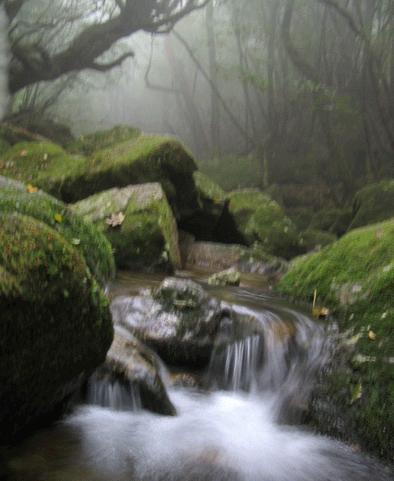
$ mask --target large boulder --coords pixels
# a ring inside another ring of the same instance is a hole
[[[158,358],[153,352],[124,329],[118,326],[115,330],[114,340],[107,355],[105,364],[98,369],[89,381],[89,402],[111,407],[117,409],[128,408],[143,408],[164,415],[174,415],[176,411],[169,398],[161,374],[162,367]],[[119,390],[126,392],[126,406],[121,405],[123,396],[112,396],[113,388],[119,382]],[[130,401],[138,405],[127,406]],[[115,402],[116,406],[110,403]]]
[[[153,349],[170,365],[195,368],[203,367],[208,364],[215,342],[221,322],[228,314],[218,301],[210,298],[201,286],[190,280],[171,278],[167,278],[153,294],[153,296],[139,296],[131,298],[118,298],[112,304],[111,308],[115,324],[119,324],[129,330],[133,335]]]
[[[312,417],[322,431],[352,440],[381,455],[390,457],[394,450],[394,420],[392,408],[394,404],[394,388],[393,367],[394,347],[393,343],[394,325],[393,291],[394,287],[394,219],[383,223],[353,230],[336,242],[326,247],[317,253],[296,259],[291,263],[289,271],[278,284],[281,293],[299,299],[311,301],[316,289],[318,304],[329,308],[336,314],[339,324],[340,334],[351,333],[351,340],[346,344],[352,348],[346,352],[347,358],[342,362],[340,356],[334,356],[334,364],[323,377],[321,385],[325,387],[316,398],[312,411]]]
[[[113,189],[97,194],[79,202],[73,206],[73,211],[95,224],[109,239],[114,249],[116,261],[118,267],[141,270],[165,270],[179,268],[181,264],[176,223],[162,187],[157,183],[152,183],[126,187],[122,189]]]
[[[192,173],[197,169],[193,159],[180,142],[170,137],[141,135],[132,139],[95,152],[89,157],[69,154],[59,146],[46,142],[24,142],[15,145],[2,156],[0,162],[0,174],[22,181],[31,183],[67,202],[75,202],[94,194],[108,189],[149,182],[159,182],[164,189],[177,218],[189,215],[199,206]]]
[[[44,418],[53,414],[65,400],[94,369],[104,361],[106,353],[112,342],[113,329],[107,301],[79,252],[56,231],[36,219],[18,214],[8,214],[0,213],[0,437],[0,442],[7,442]]]
[[[43,222],[60,234],[82,254],[91,272],[102,285],[114,276],[115,267],[111,245],[106,238],[93,224],[72,212],[65,204],[31,186],[26,186],[21,183],[0,176],[0,213],[11,213],[15,212],[32,217]]]
[[[228,195],[229,203],[229,211],[236,223],[238,230],[243,236],[246,243],[250,245],[256,242],[260,243],[268,254],[286,258],[290,258],[300,252],[299,240],[297,230],[292,222],[285,214],[283,210],[278,204],[265,194],[257,190],[243,190],[233,192]]]
[[[394,217],[394,180],[387,180],[379,183],[366,186],[357,193],[354,199],[353,206],[353,217],[349,229],[360,227],[382,221]]]

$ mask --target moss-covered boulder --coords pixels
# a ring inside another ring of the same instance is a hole
[[[93,224],[72,212],[66,205],[52,197],[30,186],[25,186],[15,181],[0,177],[0,213],[6,213],[10,214],[15,212],[32,217],[43,222],[60,234],[82,254],[91,272],[102,285],[114,276],[115,266],[111,245],[106,238]]]
[[[90,155],[98,151],[115,145],[119,143],[137,138],[141,133],[140,129],[125,125],[120,125],[110,129],[96,132],[84,135],[69,143],[66,147],[67,151],[78,154]]]
[[[211,179],[200,171],[195,171],[193,176],[198,198],[198,207],[190,216],[183,218],[180,224],[181,229],[194,235],[197,240],[202,241],[216,241],[230,243],[242,242],[242,239],[238,231],[235,223],[228,211],[228,201],[225,193],[222,188]]]
[[[233,217],[239,231],[243,236],[245,241],[248,245],[258,242],[263,245],[267,253],[277,256],[286,258],[290,258],[300,252],[300,249],[297,230],[292,222],[285,214],[283,210],[276,201],[274,201],[264,193],[256,190],[242,190],[233,192],[228,195],[229,203],[229,212]]]
[[[305,252],[308,252],[316,250],[320,250],[324,247],[336,241],[338,237],[328,232],[312,229],[308,229],[301,233],[299,239],[300,245]]]
[[[91,373],[104,359],[112,340],[113,330],[107,301],[78,251],[53,229],[31,217],[1,213],[0,218],[0,367],[0,443],[9,442],[12,438],[38,422],[43,418],[54,413],[62,402],[73,392],[83,378]]]
[[[177,228],[175,220],[165,194],[159,183],[153,183],[126,187],[122,189],[113,189],[97,194],[77,203],[72,207],[74,212],[84,217],[95,224],[109,239],[114,249],[116,262],[119,267],[124,268],[143,270],[169,270],[181,267]]]
[[[323,389],[317,397],[312,415],[321,430],[348,438],[382,455],[391,456],[394,451],[394,368],[392,363],[394,355],[394,306],[393,302],[394,282],[394,219],[386,222],[354,230],[318,253],[296,259],[291,265],[289,271],[279,283],[279,291],[298,299],[311,300],[315,288],[318,294],[318,304],[330,307],[337,316],[341,333],[350,332],[352,337],[350,342],[346,342],[347,347],[344,360],[334,355],[334,365],[322,381]]]
[[[132,139],[98,151],[89,157],[69,154],[59,146],[46,142],[18,143],[0,157],[0,175],[36,185],[45,191],[67,202],[75,202],[94,194],[115,187],[125,187],[129,185],[150,182],[160,182],[177,217],[190,215],[199,206],[193,176],[196,166],[193,158],[175,138],[143,135]]]
[[[365,187],[356,194],[353,205],[353,219],[351,222],[349,229],[353,229],[385,220],[394,217],[394,180],[387,180],[376,184],[372,184]]]

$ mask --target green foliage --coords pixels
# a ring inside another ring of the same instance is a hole
[[[300,246],[306,251],[304,252],[309,252],[313,250],[319,250],[324,247],[336,241],[337,237],[334,235],[327,232],[322,231],[313,229],[308,229],[300,234]]]
[[[0,213],[17,213],[29,216],[43,222],[60,234],[83,255],[92,273],[100,283],[105,284],[109,279],[113,277],[115,269],[111,246],[104,236],[100,233],[94,225],[73,213],[68,207],[61,202],[42,192],[29,193],[25,190],[18,190],[12,187],[6,187],[0,187]]]
[[[137,138],[141,133],[139,129],[127,126],[121,125],[108,130],[101,131],[81,136],[71,143],[66,146],[67,150],[72,153],[86,155],[88,156],[99,150],[107,148],[119,143]]]
[[[0,441],[10,441],[13,435],[41,416],[50,412],[77,386],[82,375],[89,375],[103,360],[112,340],[113,330],[107,300],[92,276],[82,256],[58,232],[32,217],[15,214],[0,213],[0,366],[0,381],[1,385],[0,402],[2,409],[0,415]]]
[[[300,249],[297,230],[292,222],[285,214],[283,210],[278,204],[265,194],[256,190],[242,190],[233,192],[228,195],[229,203],[229,212],[233,216],[239,231],[244,237],[249,246],[258,241],[264,247],[267,253],[272,255],[286,258],[290,258],[300,252]]]
[[[356,194],[353,206],[354,216],[349,229],[351,229],[381,221],[394,217],[394,180],[386,180],[379,183],[366,186]]]
[[[394,387],[393,368],[389,361],[394,353],[393,339],[394,327],[393,291],[394,287],[394,219],[383,223],[351,231],[338,241],[315,254],[299,258],[293,261],[288,272],[279,283],[279,292],[298,299],[311,300],[315,288],[318,293],[318,304],[328,306],[337,314],[341,331],[351,330],[359,335],[356,348],[359,359],[373,359],[373,362],[364,362],[344,371],[334,372],[327,382],[327,393],[338,406],[338,411],[342,413],[351,428],[347,434],[360,439],[365,446],[383,455],[389,456],[393,449],[394,429],[393,418]],[[359,402],[350,403],[351,395],[349,389],[359,383],[363,386],[363,394]],[[377,338],[373,341],[368,334],[371,329]]]
[[[260,164],[257,158],[253,157],[231,156],[227,156],[207,161],[201,162],[199,166],[202,172],[222,187],[226,191],[231,191],[236,189],[249,188],[256,188],[261,186],[262,182],[261,177],[259,173],[261,170]]]

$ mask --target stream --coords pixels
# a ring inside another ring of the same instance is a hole
[[[95,386],[84,403],[77,404],[69,415],[52,427],[42,430],[7,453],[12,481],[389,481],[394,479],[390,470],[357,450],[340,442],[314,434],[306,428],[298,425],[299,414],[306,405],[317,372],[329,358],[330,342],[323,328],[309,318],[307,314],[255,286],[235,288],[209,287],[204,285],[210,294],[227,304],[240,316],[253,316],[261,325],[264,336],[249,335],[213,352],[208,368],[200,375],[205,388],[172,386],[170,368],[162,364],[162,371],[169,397],[176,409],[177,416],[162,416],[142,410],[137,393],[128,393],[119,386],[112,384]],[[122,274],[111,290],[111,299],[137,295],[140,289],[156,287],[162,279],[157,276]]]

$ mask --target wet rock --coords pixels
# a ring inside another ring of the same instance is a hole
[[[113,342],[110,349],[107,354],[106,362],[95,374],[93,383],[99,384],[103,381],[108,384],[118,381],[130,393],[137,397],[136,403],[142,408],[164,415],[175,415],[176,411],[168,396],[161,374],[164,369],[156,355],[148,348],[140,342],[132,335],[124,329],[118,326],[115,330],[115,334]],[[90,390],[94,389],[91,382]],[[100,404],[100,398],[96,399]]]
[[[79,386],[81,382],[101,364],[112,341],[113,330],[107,300],[91,274],[82,255],[57,232],[35,218],[22,215],[1,213],[0,220],[0,442],[9,442],[15,437],[40,421],[57,413],[64,402]]]
[[[95,224],[107,237],[113,246],[118,267],[148,271],[163,270],[171,271],[181,266],[177,226],[165,194],[159,183],[130,186],[122,189],[111,189],[88,198],[73,205],[72,210]]]
[[[153,294],[153,297],[143,296],[132,298],[118,298],[112,304],[112,310],[114,322],[122,325],[140,340],[156,351],[167,364],[178,366],[186,366],[194,368],[203,367],[208,364],[215,342],[215,338],[222,320],[229,312],[221,307],[220,302],[209,297],[200,285],[188,280],[167,278]]]
[[[241,273],[234,268],[231,268],[224,271],[215,274],[211,276],[208,280],[208,285],[227,286],[239,286],[241,281]]]

